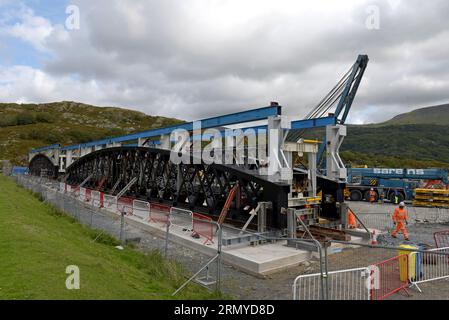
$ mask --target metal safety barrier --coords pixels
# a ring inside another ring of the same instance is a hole
[[[435,232],[434,234],[434,238],[435,242],[437,248],[444,248],[449,247],[449,230],[446,230],[444,231]]]
[[[392,216],[391,214],[379,213],[372,214],[364,213],[358,213],[357,215],[366,227],[372,229],[376,229],[382,231],[388,231],[394,228],[394,225],[392,220]]]
[[[170,211],[170,207],[169,206],[156,203],[150,203],[149,217],[149,221],[152,222],[161,223],[164,225],[168,224],[169,220]]]
[[[426,252],[411,252],[409,255],[409,277],[410,287],[415,287],[420,293],[422,291],[418,284],[449,278],[449,246],[444,248],[439,248],[431,249]],[[447,253],[448,255],[435,254],[436,252],[441,253]]]
[[[86,198],[86,188],[82,187],[80,187],[79,192],[79,200],[83,202],[84,202]]]
[[[401,290],[406,290],[408,286],[408,271],[409,267],[408,262],[408,254],[403,254],[378,263],[374,265],[371,271],[371,300],[383,300],[393,294]]]
[[[133,203],[134,199],[125,197],[119,197],[121,198],[117,199],[117,213],[119,214],[123,213],[127,215],[132,215],[133,211]]]
[[[207,284],[215,284],[217,292],[219,292],[221,287],[221,276],[222,244],[222,228],[217,222],[213,221],[208,222],[212,227],[212,229],[216,228],[217,232],[217,252],[214,257],[210,259],[195,273],[178,288],[172,295],[173,297],[178,293],[184,288],[191,282],[196,280],[200,285],[204,280],[198,276],[206,270]],[[216,277],[214,281],[210,281],[209,276],[209,267],[215,262],[216,264]],[[192,217],[193,223],[198,219],[193,213]],[[167,236],[170,228],[170,223],[167,223]],[[176,210],[184,210],[182,209],[174,208]]]
[[[150,206],[149,202],[147,202],[139,200],[134,200],[133,203],[133,209],[132,213],[134,217],[135,216],[143,220],[145,220],[149,219],[149,214]]]
[[[355,269],[340,270],[327,273],[327,298],[330,300],[370,300],[371,285],[369,268],[353,268]],[[322,274],[317,272],[316,274],[304,275],[299,276],[294,280],[293,289],[293,300],[320,300],[322,296],[321,288]]]
[[[109,194],[103,194],[103,207],[107,210],[116,213],[117,211],[117,197]]]
[[[79,197],[80,191],[80,187],[78,186],[72,186],[71,189],[71,195],[77,198]]]
[[[189,231],[191,231],[193,227],[192,228],[193,220],[193,212],[189,210],[179,208],[175,207],[171,207],[170,210],[170,224],[172,227],[176,227],[184,229],[189,229]]]
[[[101,208],[103,207],[104,197],[103,198],[103,193],[99,191],[96,191],[92,190],[91,192],[92,200],[92,204],[94,207]]]
[[[440,208],[421,208],[411,207],[407,208],[408,216],[408,221],[410,225],[421,223],[445,223],[449,222],[449,210]],[[362,221],[365,226],[371,229],[376,229],[382,231],[389,231],[395,228],[392,220],[392,216],[393,212],[377,212],[373,213],[365,212],[358,212],[357,215]]]
[[[214,230],[211,218],[200,214],[194,213],[193,212],[192,219],[192,229],[193,235],[196,235],[205,237],[206,239],[204,243],[205,244],[209,243],[213,243],[213,238]]]

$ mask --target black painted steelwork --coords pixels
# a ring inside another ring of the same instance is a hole
[[[267,226],[274,228],[283,228],[287,225],[285,215],[281,214],[288,205],[289,185],[284,183],[274,183],[259,175],[256,170],[245,169],[234,165],[204,164],[175,164],[170,161],[170,150],[139,147],[116,147],[96,151],[79,159],[66,169],[66,182],[72,185],[78,185],[92,174],[85,187],[99,190],[108,193],[113,189],[115,184],[119,181],[118,187],[114,190],[115,195],[129,182],[136,176],[138,180],[125,195],[146,201],[159,202],[208,214],[218,216],[232,187],[239,181],[239,188],[236,199],[233,203],[228,217],[234,220],[239,220],[243,221],[247,219],[249,210],[256,207],[258,202],[269,201],[273,203],[273,208],[267,215]]]
[[[43,175],[49,178],[57,178],[58,172],[58,166],[55,166],[53,163],[46,155],[42,154],[37,154],[37,155],[33,157],[29,164],[29,172],[30,174],[35,176],[39,176]]]

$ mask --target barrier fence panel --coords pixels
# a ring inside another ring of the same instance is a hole
[[[389,296],[401,290],[406,290],[408,286],[408,254],[404,254],[381,262],[374,265],[371,271],[371,300],[383,300]]]
[[[328,272],[327,277],[327,300],[370,300],[371,281],[370,280],[370,268],[356,268],[354,269],[344,270]],[[323,278],[320,272],[315,274],[298,276],[294,281],[293,290],[293,300],[318,300],[322,299],[322,295],[321,291]]]
[[[117,200],[117,209],[119,214],[124,213],[127,215],[132,215],[133,211],[133,200],[135,200],[131,198],[121,197],[118,199]]]
[[[449,209],[445,208],[437,208],[438,212],[438,223],[445,223],[449,222]]]
[[[421,283],[444,279],[449,278],[449,247],[441,248],[431,249],[426,252],[413,252],[409,254],[409,280],[411,284],[411,287],[415,287],[421,292],[419,285]],[[445,253],[448,255],[435,254],[437,253]]]
[[[370,214],[364,213],[359,213],[358,216],[363,223],[367,228],[380,230],[381,231],[388,231],[394,228],[394,225],[392,220],[392,216],[391,214],[379,213]]]
[[[65,188],[65,183],[61,182],[59,184],[59,192],[65,192],[66,188],[65,190],[66,186]]]
[[[321,273],[305,275],[298,276],[294,281],[293,288],[293,300],[321,300],[323,294],[321,288],[323,287],[322,283],[323,279]]]
[[[186,229],[190,231],[192,231],[192,218],[193,212],[189,210],[174,207],[170,207],[170,225],[173,227],[177,227],[182,229]]]
[[[114,213],[118,212],[117,211],[117,197],[110,195],[104,194],[104,203],[103,205],[105,209]]]
[[[133,203],[133,209],[132,214],[137,217],[143,219],[141,220],[145,220],[149,219],[149,215],[150,205],[148,202],[138,200],[134,200]]]
[[[80,189],[79,196],[79,200],[83,202],[86,200],[86,188],[81,187]]]
[[[56,199],[56,191],[52,189],[50,188],[52,187],[47,187],[45,188],[44,201],[51,203],[54,203]]]
[[[90,189],[85,189],[85,195],[84,202],[91,204],[92,202],[92,190]]]
[[[193,217],[192,227],[193,235],[196,235],[205,237],[206,239],[204,243],[205,244],[209,243],[213,243],[213,238],[214,230],[212,222],[211,224],[212,219],[206,216],[200,214],[194,213],[193,212],[192,219]]]
[[[445,223],[449,222],[449,210],[441,208],[423,208],[411,207],[407,209],[409,219],[408,220],[409,224],[424,223]],[[361,212],[356,212],[357,215],[362,221],[365,226],[372,229],[376,229],[382,231],[388,231],[394,229],[394,225],[392,219],[393,209],[392,212],[379,212],[375,213]]]
[[[78,186],[72,186],[71,189],[72,193],[71,191],[71,195],[77,198],[79,197],[80,193],[80,187]]]
[[[436,243],[437,248],[444,248],[449,247],[449,230],[444,230],[446,231],[435,232],[434,235],[435,245]]]
[[[149,221],[152,222],[161,223],[165,225],[169,222],[170,208],[169,206],[161,204],[155,203],[150,203],[149,217]]]
[[[94,207],[101,208],[103,205],[103,199],[102,194],[101,192],[92,190],[91,192],[92,200],[92,204]]]

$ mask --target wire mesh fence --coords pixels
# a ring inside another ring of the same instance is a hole
[[[217,234],[218,228],[207,226],[206,232],[195,233],[199,236],[198,242],[201,246],[209,238],[213,239],[204,247],[209,247],[208,252],[190,249],[179,243],[180,236],[191,237],[194,233],[194,213],[188,210],[176,208],[166,209],[157,204],[153,206],[156,222],[149,222],[152,213],[151,208],[147,211],[148,202],[126,199],[121,201],[112,195],[103,194],[103,198],[94,191],[90,193],[92,201],[86,201],[84,188],[69,187],[64,184],[42,178],[26,176],[19,176],[14,179],[25,188],[37,194],[46,202],[63,211],[81,223],[97,231],[94,241],[101,239],[101,234],[109,234],[121,240],[123,244],[135,243],[141,250],[157,250],[169,259],[180,263],[196,277],[190,281],[195,280],[210,288],[217,288],[221,279],[221,258]],[[367,269],[384,261],[388,261],[404,254],[403,248],[393,247],[372,246],[334,241],[332,245],[323,250],[326,254],[323,272],[300,276],[293,287],[293,295],[298,299],[365,300],[369,291],[369,298],[373,299],[376,282],[369,282],[370,287],[366,287]],[[405,254],[415,253],[420,258],[407,256],[409,268],[415,268],[415,273],[409,270],[405,276],[409,285],[413,284],[417,287],[424,282],[445,281],[448,277],[445,261],[449,262],[449,254],[446,250],[423,254],[423,250],[408,250]],[[382,276],[387,293],[391,292],[390,287],[396,289],[394,281],[403,279],[404,272],[398,261],[399,268],[394,272],[387,272],[391,278]],[[159,230],[159,237],[137,226],[137,222],[140,226],[150,224]],[[392,217],[385,212],[382,219],[371,222],[381,224],[389,222]],[[440,219],[445,216],[440,213],[426,219]],[[376,296],[383,298],[390,298],[393,294],[380,294]],[[201,229],[206,221],[200,220]],[[414,261],[416,267],[410,267]],[[419,264],[420,272],[416,271]],[[292,288],[292,281],[288,286]]]
[[[221,241],[213,248],[206,253],[202,253],[184,248],[170,234],[174,232],[186,236],[193,234],[193,215],[191,211],[176,208],[172,208],[159,204],[151,204],[147,202],[124,197],[117,199],[117,197],[81,187],[70,186],[66,184],[44,178],[31,176],[19,176],[14,179],[21,186],[39,196],[41,200],[66,214],[82,224],[97,231],[92,241],[102,241],[102,235],[110,235],[117,239],[119,244],[124,245],[131,244],[136,245],[142,250],[157,250],[168,259],[178,262],[196,276],[184,284],[181,289],[191,281],[195,281],[211,289],[218,289],[220,285],[221,269]],[[157,227],[162,228],[158,237],[142,228],[142,224],[150,224],[150,217],[156,217]],[[219,228],[212,221],[209,229],[213,230],[216,237],[222,234]]]
[[[425,223],[436,224],[449,222],[449,209],[437,208],[427,208],[411,207],[407,209],[409,226],[410,225]],[[382,212],[376,208],[374,212],[356,212],[357,215],[367,228],[374,229],[385,232],[392,231],[395,227],[392,218],[394,207],[391,207],[390,210],[385,210]]]
[[[367,268],[358,268],[328,272],[322,282],[322,277],[321,273],[298,276],[295,280],[293,286],[293,300],[320,300],[324,299],[331,300],[370,300],[371,285],[370,276],[370,269],[366,267]],[[327,294],[323,294],[323,290],[327,290]]]

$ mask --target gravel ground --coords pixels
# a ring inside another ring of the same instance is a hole
[[[318,273],[320,269],[318,260],[312,260],[278,273],[263,277],[256,277],[240,271],[231,266],[223,265],[222,270],[222,292],[237,300],[254,299],[258,300],[279,299],[292,299],[292,284],[297,275]],[[373,248],[350,248],[328,256],[328,271],[365,267],[393,257],[397,255],[397,251]],[[102,213],[85,206],[79,209],[79,203],[68,198],[65,202],[66,209],[72,212],[85,224],[97,228],[120,238],[120,217],[113,218],[108,214]],[[409,226],[410,242],[403,241],[400,234],[396,240],[388,234],[378,236],[379,244],[397,246],[404,243],[420,243],[433,244],[433,232],[441,230],[449,229],[448,225],[424,223]],[[185,248],[173,243],[169,243],[168,250],[168,257],[182,265],[189,273],[195,273],[211,258],[190,249]],[[128,242],[135,242],[141,251],[158,250],[164,254],[165,240],[155,237],[149,233],[125,223],[123,238]],[[420,285],[424,293],[419,293],[415,289],[409,290],[412,295],[411,297],[406,296],[401,292],[392,295],[387,299],[449,299],[449,281],[442,280]],[[214,262],[209,269],[210,278],[216,276],[216,266]]]
[[[278,273],[264,277],[256,277],[245,273],[225,264],[222,268],[222,292],[237,300],[252,299],[260,300],[271,299],[292,299],[292,285],[295,278],[299,275],[319,272],[319,262],[314,259]],[[83,223],[95,229],[99,229],[120,239],[120,217],[113,218],[108,214],[102,213],[58,193],[55,197],[48,197],[48,201],[69,213]],[[340,252],[328,256],[328,271],[364,267],[385,260],[396,255],[396,250],[360,248],[345,249]],[[134,242],[141,251],[158,250],[164,253],[165,240],[155,237],[147,232],[129,225],[125,223],[122,238],[129,242]],[[193,273],[208,261],[209,257],[169,242],[168,252],[169,258],[183,265],[186,270]],[[414,289],[410,290],[412,297],[407,297],[400,293],[393,294],[389,299],[449,299],[449,280],[440,280],[419,285],[424,293],[419,293]],[[420,243],[433,244],[433,233],[436,231],[449,229],[449,225],[424,223],[408,226],[411,243]],[[400,234],[396,240],[387,234],[378,236],[379,244],[398,245],[404,243]],[[216,273],[216,266],[214,262],[209,269],[210,276],[214,277]],[[383,212],[390,210],[392,206],[388,206]]]

